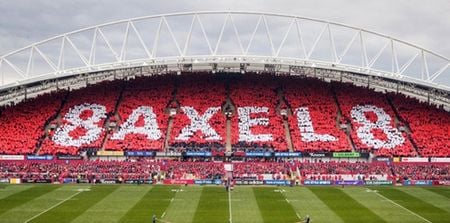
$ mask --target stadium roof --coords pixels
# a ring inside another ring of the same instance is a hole
[[[0,90],[6,89],[40,81],[86,73],[133,67],[173,64],[218,63],[238,63],[283,64],[306,67],[314,67],[352,72],[398,81],[415,84],[441,90],[450,91],[450,61],[447,57],[407,42],[379,33],[343,24],[317,19],[277,13],[237,11],[201,11],[193,12],[174,13],[148,16],[116,21],[82,29],[56,36],[14,51],[0,57]]]

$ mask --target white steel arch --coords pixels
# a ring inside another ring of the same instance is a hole
[[[357,73],[425,86],[450,92],[450,61],[447,57],[404,41],[375,32],[338,23],[316,19],[276,13],[233,11],[202,11],[176,13],[148,16],[116,21],[82,29],[56,36],[14,51],[0,57],[0,90],[40,81],[79,74],[115,69],[156,65],[198,63],[245,63],[278,64],[323,68]]]

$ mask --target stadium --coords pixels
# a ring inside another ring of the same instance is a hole
[[[0,222],[319,222],[450,222],[450,58],[402,40],[359,27],[291,14],[229,10],[225,11],[201,11],[160,14],[115,21],[62,34],[0,56]]]

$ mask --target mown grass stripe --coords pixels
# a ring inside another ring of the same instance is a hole
[[[51,185],[52,186],[46,185],[37,185],[35,186],[20,192],[11,195],[0,200],[0,214],[2,214],[7,211],[30,201],[45,194],[50,192],[58,188],[59,188],[59,186]]]
[[[263,222],[263,221],[252,187],[244,186],[239,187],[235,187],[232,193],[232,200],[231,198],[232,206],[232,211],[233,223],[254,223]]]
[[[264,222],[287,222],[297,222],[301,220],[297,216],[295,211],[291,205],[287,202],[285,197],[280,192],[276,192],[281,190],[275,187],[254,187],[253,190],[256,200]]]
[[[395,188],[377,188],[378,192],[382,195],[400,205],[432,222],[450,222],[450,214],[446,211],[433,205],[413,196]]]
[[[205,187],[202,192],[194,218],[193,222],[201,222],[199,223],[207,222],[212,223],[227,222],[229,221],[228,200],[228,195],[226,190],[222,187]]]
[[[34,217],[36,217],[41,213],[45,212],[45,210],[49,209],[56,204],[65,200],[71,196],[77,193],[80,187],[62,186],[61,187],[34,199],[8,211],[0,215],[0,222],[17,223],[22,223]]]
[[[432,223],[432,222],[416,213],[395,202],[384,196],[378,193],[376,193],[376,195],[395,205],[401,208],[410,213],[410,214],[415,216],[423,221],[428,223]]]
[[[450,199],[450,190],[449,188],[437,187],[424,187],[422,188],[435,193]]]
[[[299,215],[303,220],[306,215],[308,215],[311,217],[312,222],[324,222],[343,223],[344,221],[334,212],[325,204],[313,193],[306,187],[289,187],[285,188],[286,192],[282,194],[289,200],[294,209]]]
[[[338,188],[328,187],[309,187],[309,191],[310,190],[320,199],[333,211],[339,216],[346,222],[375,222],[373,223],[385,222],[384,220],[367,208],[349,196]]]
[[[167,186],[155,186],[150,190],[120,219],[120,222],[150,222],[154,213],[159,219],[170,203],[170,200],[174,197],[176,192],[172,191],[179,187]]]
[[[0,200],[9,196],[13,194],[18,193],[22,191],[26,190],[34,186],[30,184],[26,184],[24,185],[12,185],[6,186],[2,189],[0,189]]]
[[[121,217],[125,215],[127,211],[133,207],[152,187],[147,185],[138,186],[132,185],[125,185],[120,187],[112,193],[96,204],[72,221],[72,223],[80,223],[91,222],[102,223],[117,222]]]
[[[403,187],[399,188],[396,188],[406,193],[423,201],[433,205],[443,210],[445,210],[450,213],[450,199],[440,194],[432,192],[433,191],[428,190],[424,187]]]
[[[50,207],[46,209],[34,216],[25,221],[25,223],[31,222],[33,220],[37,218],[42,215],[58,206],[63,203],[66,202],[66,201],[71,199],[81,193],[83,192],[81,191],[79,191],[74,194],[62,200]]]
[[[397,223],[398,222],[418,223],[425,222],[419,217],[415,215],[417,214],[411,212],[403,207],[397,205],[382,197],[374,190],[370,188],[360,187],[346,187],[341,189],[341,190],[354,199],[382,218],[387,222]]]
[[[178,222],[189,223],[193,221],[194,216],[197,209],[201,194],[204,187],[196,186],[190,186],[188,187],[182,187],[183,191],[177,192],[173,200],[168,207],[163,218],[164,221],[173,222]]]
[[[82,214],[91,207],[118,188],[116,187],[118,186],[103,185],[92,187],[89,191],[85,191],[64,202],[50,210],[44,213],[38,217],[32,220],[33,223],[42,222],[46,223],[49,222],[57,222],[61,223],[66,222],[70,222],[77,217]]]

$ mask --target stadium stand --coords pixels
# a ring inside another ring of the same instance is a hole
[[[165,170],[165,177],[168,179],[221,179],[224,173],[223,163],[205,162],[188,162],[172,161],[168,161],[163,163],[163,170]]]
[[[203,162],[189,162],[167,161],[160,161],[156,162],[152,160],[128,161],[84,161],[72,160],[68,162],[61,161],[0,161],[0,178],[12,178],[31,179],[35,180],[40,179],[47,179],[57,183],[65,178],[87,179],[91,181],[94,179],[133,180],[140,179],[154,179],[155,176],[161,180],[166,179],[221,179],[224,172],[222,163]]]
[[[400,94],[396,95],[391,94],[391,98],[401,117],[404,120],[408,123],[412,137],[418,149],[419,155],[427,157],[450,157],[450,115],[445,111],[431,106],[427,104]],[[429,139],[431,135],[432,140]]]
[[[148,179],[152,179],[153,176],[160,174],[161,170],[160,163],[148,162],[104,161],[85,161],[71,160],[70,162],[58,161],[51,161],[17,162],[0,162],[0,168],[1,172],[0,174],[2,178],[7,177],[26,179],[31,179],[35,180],[40,179],[47,179],[56,182],[62,181],[64,178],[87,179],[91,181],[94,179]]]
[[[392,167],[394,172],[399,180],[450,180],[450,165],[447,163],[395,163]]]
[[[119,81],[107,81],[95,85],[91,85],[85,88],[76,90],[70,92],[64,105],[61,111],[62,117],[57,117],[58,127],[49,133],[49,137],[45,139],[38,154],[76,154],[81,150],[90,148],[99,149],[103,141],[105,135],[104,126],[106,118],[114,113],[117,101],[121,91],[123,82]]]
[[[291,174],[291,167],[289,163],[267,162],[245,162],[241,163],[235,163],[234,166],[233,176],[235,179],[258,180],[270,180],[275,179],[273,180],[287,179]]]
[[[39,143],[39,141],[44,134],[44,129],[45,127],[57,113],[61,106],[61,102],[67,92],[61,90],[61,92],[50,94],[45,94],[32,99],[29,99],[17,105],[7,106],[0,109],[0,154],[30,154],[34,153]]]
[[[389,167],[386,163],[349,162],[344,161],[338,162],[339,161],[319,162],[307,162],[296,162],[295,165],[301,175],[304,179],[321,180],[342,180],[341,175],[349,175],[353,176],[362,175],[361,180],[366,179],[377,179],[373,176],[380,176],[386,179],[392,179],[392,173]]]
[[[0,179],[10,178],[31,179],[35,180],[40,179],[50,180],[54,182],[61,182],[64,178],[87,179],[91,182],[95,179],[125,180],[152,179],[156,181],[161,181],[165,179],[223,179],[225,175],[224,164],[220,162],[199,162],[140,159],[142,160],[108,161],[92,160],[94,161],[74,160],[68,162],[63,160],[47,161],[0,161]],[[396,163],[391,165],[386,163],[376,163],[336,161],[324,162],[292,161],[294,162],[234,162],[233,179],[238,180],[290,180],[299,172],[298,178],[306,180],[340,180],[345,177],[355,180],[379,180],[379,178],[391,180],[395,178],[400,182],[404,180],[450,180],[450,165],[446,163]]]
[[[174,118],[173,127],[170,142],[171,147],[180,148],[181,151],[186,150],[209,150],[212,146],[216,151],[225,148],[226,132],[226,118],[222,110],[222,106],[226,99],[225,83],[216,77],[199,73],[199,74],[186,76],[178,78],[178,83],[176,98],[180,106],[178,113]]]
[[[417,154],[405,133],[401,132],[397,129],[395,124],[397,121],[395,113],[390,106],[387,101],[384,94],[376,92],[370,89],[354,86],[350,84],[340,84],[335,89],[336,94],[344,116],[343,122],[352,125],[351,137],[357,148],[360,150],[373,152],[376,156],[416,156]]]
[[[278,87],[273,76],[259,76],[250,74],[247,76],[238,77],[230,82],[230,97],[237,109],[237,114],[233,116],[232,138],[233,148],[235,150],[249,149],[252,150],[271,150],[284,151],[288,150],[285,138],[285,132],[283,128],[281,116],[277,112],[276,108],[279,98],[277,93]]]
[[[107,150],[120,150],[118,151],[131,150],[137,151],[144,150],[153,150],[160,151],[164,150],[164,144],[166,136],[168,123],[168,116],[166,108],[172,96],[173,86],[173,82],[171,77],[148,77],[144,78],[140,77],[130,81],[127,83],[117,110],[117,115],[113,116],[111,121],[115,121],[116,127],[109,132],[104,148]]]
[[[339,129],[338,116],[338,108],[334,100],[329,84],[313,79],[307,79],[291,78],[284,81],[283,85],[284,95],[292,112],[292,116],[289,117],[290,132],[295,150],[300,151],[352,151],[344,131]]]
[[[371,152],[372,156],[429,157],[450,157],[450,117],[447,112],[401,95],[379,93],[370,89],[339,83],[328,84],[319,80],[297,77],[286,77],[252,73],[245,74],[217,74],[197,73],[177,75],[158,75],[150,77],[140,77],[127,81],[106,81],[80,89],[43,95],[12,106],[3,106],[0,110],[0,153],[12,155],[23,154],[61,154],[78,155],[81,151],[112,150],[116,151],[145,150],[163,152],[168,148],[181,152],[189,150],[196,151],[212,151],[214,156],[223,156],[228,136],[226,131],[227,121],[226,111],[231,104],[230,133],[230,142],[235,155],[245,156],[245,151],[289,151],[291,139],[294,151],[307,152],[325,152],[354,151]],[[177,109],[178,113],[170,117],[170,108]],[[280,115],[283,110],[287,113],[287,118]],[[170,120],[174,121],[168,133]],[[289,128],[284,128],[287,121]]]

